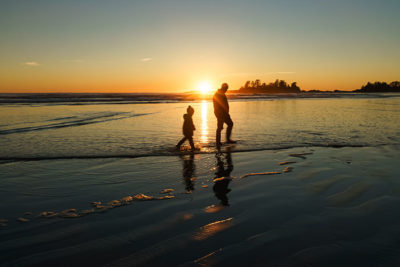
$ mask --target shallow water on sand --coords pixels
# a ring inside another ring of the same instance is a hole
[[[181,137],[182,117],[190,103],[195,109],[194,122],[197,129],[193,138],[201,148],[200,153],[214,152],[216,122],[211,102],[204,102],[157,104],[78,104],[37,104],[27,105],[17,104],[0,106],[0,159],[36,159],[86,157],[96,158],[109,157],[130,157],[175,154],[171,150]],[[234,122],[234,138],[240,140],[234,151],[247,151],[308,146],[371,146],[400,143],[400,97],[395,97],[378,98],[284,99],[255,101],[243,100],[231,101],[231,116]]]

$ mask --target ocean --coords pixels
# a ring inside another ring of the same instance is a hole
[[[80,158],[135,157],[162,155],[174,155],[173,147],[182,136],[182,117],[188,105],[192,105],[195,109],[194,120],[197,130],[194,136],[195,141],[201,149],[198,153],[214,153],[216,122],[212,104],[209,100],[187,101],[183,97],[174,95],[81,95],[77,94],[47,95],[26,95],[0,95],[0,160]],[[239,141],[234,151],[247,151],[304,147],[356,147],[400,144],[400,131],[398,125],[400,112],[398,95],[380,94],[364,96],[355,94],[323,98],[311,94],[306,97],[276,96],[265,98],[250,99],[245,95],[243,100],[238,95],[230,102],[231,116],[235,124],[233,134]]]

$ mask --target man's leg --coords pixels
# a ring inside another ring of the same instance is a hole
[[[228,127],[227,128],[226,135],[226,139],[228,143],[236,143],[235,141],[231,140],[231,135],[233,126],[233,122],[228,114],[228,117],[226,119],[225,123],[226,123]]]
[[[217,118],[217,122],[216,139],[216,146],[219,147],[221,146],[221,132],[223,128],[223,123],[224,123],[222,119]]]

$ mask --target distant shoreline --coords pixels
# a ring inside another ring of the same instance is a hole
[[[138,93],[74,93],[16,93],[11,94],[3,93],[0,94],[0,105],[22,104],[26,105],[35,104],[63,104],[74,105],[97,104],[150,104],[163,103],[194,102],[198,101],[211,100],[213,95],[203,95],[199,93],[189,93],[148,93],[144,94]],[[360,97],[377,98],[399,96],[398,92],[385,93],[344,91],[337,92],[331,91],[304,91],[297,93],[241,93],[237,90],[233,90],[227,93],[228,99],[237,100],[267,100],[290,99],[315,98],[356,98]]]

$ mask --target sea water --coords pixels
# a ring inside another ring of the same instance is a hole
[[[194,139],[200,149],[199,153],[214,152],[215,143],[216,119],[214,115],[212,102],[205,100],[165,103],[122,102],[103,96],[102,100],[114,100],[105,102],[91,102],[82,97],[68,98],[68,102],[55,102],[49,96],[39,101],[35,98],[26,103],[26,97],[13,98],[13,103],[1,103],[0,108],[0,160],[78,158],[134,157],[158,155],[170,155],[174,153],[173,148],[182,136],[183,115],[190,104],[195,110],[193,120],[196,127]],[[400,98],[392,95],[378,95],[362,98],[351,95],[347,97],[327,98],[297,98],[279,97],[267,99],[236,99],[230,102],[230,113],[234,124],[233,139],[239,140],[234,151],[249,151],[314,146],[322,147],[371,146],[400,144]]]

